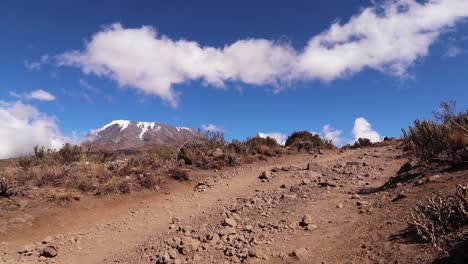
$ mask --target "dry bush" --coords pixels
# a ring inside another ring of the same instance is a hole
[[[365,138],[358,138],[358,140],[354,143],[353,147],[357,148],[360,147],[368,147],[373,145],[371,141],[369,140],[371,139]]]
[[[146,174],[141,176],[138,181],[139,185],[147,189],[158,189],[162,182],[161,178],[155,175],[151,174]]]
[[[445,252],[450,250],[450,244],[456,244],[460,239],[460,230],[468,225],[468,185],[464,186],[458,185],[455,194],[444,197],[439,193],[435,196],[430,197],[426,203],[417,205],[413,214],[411,214],[412,218],[410,223],[410,227],[415,230],[418,237],[423,241],[432,243],[437,248]]]
[[[280,146],[275,139],[268,137],[264,138],[257,136],[255,137],[249,138],[242,144],[246,146],[248,154],[257,154],[269,156],[272,156],[276,154],[280,154],[281,152]]]
[[[170,169],[168,173],[170,177],[178,181],[188,181],[190,180],[190,176],[187,173],[187,172],[181,169],[175,168],[171,169]]]
[[[311,133],[307,131],[296,131],[291,134],[286,141],[285,146],[294,147],[299,151],[303,149],[307,151],[310,151],[317,148],[333,148],[334,146],[330,140],[322,139],[319,135]]]
[[[452,160],[468,146],[468,110],[457,114],[454,113],[454,109],[455,103],[442,102],[439,112],[434,112],[435,121],[429,120],[414,120],[414,127],[409,127],[408,130],[402,130],[405,142],[416,156],[422,161],[427,161],[433,159],[447,159]]]
[[[71,204],[72,202],[81,200],[80,199],[80,197],[76,195],[68,193],[60,193],[56,194],[53,194],[49,196],[47,200],[50,202],[51,202],[60,206],[67,206]]]
[[[0,197],[4,197],[8,198],[13,196],[16,195],[17,191],[17,188],[15,184],[13,184],[13,182],[5,177],[1,176],[0,177]]]
[[[160,159],[164,160],[168,160],[176,156],[177,152],[177,149],[173,147],[162,145],[156,145],[158,146],[153,146],[147,150],[146,149],[146,153],[148,153],[159,158]]]

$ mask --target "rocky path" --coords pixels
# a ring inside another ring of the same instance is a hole
[[[405,263],[406,251],[418,250],[416,245],[407,245],[390,240],[389,236],[397,233],[405,227],[406,221],[399,217],[405,207],[391,201],[396,194],[391,191],[358,196],[358,191],[364,188],[380,186],[395,174],[404,161],[394,145],[372,148],[340,151],[331,150],[319,155],[304,154],[285,156],[260,164],[250,165],[213,174],[205,179],[156,198],[142,200],[124,212],[86,226],[80,230],[70,227],[73,232],[64,232],[53,234],[38,241],[30,241],[26,246],[6,241],[1,244],[5,251],[0,259],[4,263],[31,263],[44,262],[67,263],[271,263],[383,263],[398,261]]]

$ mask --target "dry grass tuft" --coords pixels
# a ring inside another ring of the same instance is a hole
[[[468,224],[468,185],[464,186],[458,185],[455,194],[444,197],[439,193],[435,196],[429,198],[425,204],[419,204],[415,209],[414,213],[412,213],[412,219],[410,223],[410,227],[415,230],[418,237],[423,241],[432,243],[437,248],[447,253],[452,248],[453,244],[457,244],[460,240],[462,235],[459,231],[466,227]]]
[[[438,112],[434,112],[435,121],[429,120],[414,120],[414,127],[409,127],[408,130],[402,130],[405,141],[416,157],[423,161],[428,161],[432,159],[439,159],[455,161],[461,152],[465,151],[468,146],[468,110],[457,114],[454,113],[455,102],[450,103],[442,102]],[[462,162],[468,162],[462,158]]]
[[[53,194],[48,197],[48,201],[60,206],[67,206],[74,202],[75,201],[79,201],[81,198],[78,196],[73,194],[67,193],[60,193],[58,194]]]
[[[4,197],[8,198],[13,196],[16,195],[17,191],[17,188],[15,184],[14,184],[8,179],[6,177],[0,176],[0,197]]]
[[[188,181],[190,180],[190,176],[188,175],[186,171],[182,170],[183,169],[173,168],[175,169],[170,169],[169,172],[170,177],[178,181]]]

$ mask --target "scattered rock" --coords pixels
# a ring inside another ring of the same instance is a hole
[[[369,201],[359,200],[361,201],[357,201],[357,205],[360,206],[366,206],[370,205],[370,202]]]
[[[309,214],[305,214],[302,218],[300,222],[299,223],[300,226],[305,227],[309,225],[310,224],[312,224],[312,218]]]
[[[429,182],[434,182],[438,179],[441,178],[441,175],[438,174],[430,176],[427,180]]]
[[[232,218],[226,218],[225,220],[224,218],[223,225],[231,227],[235,227],[237,226],[237,222]]]
[[[269,180],[271,177],[271,172],[266,170],[267,171],[264,171],[260,174],[259,179],[261,179],[263,181],[269,181]]]
[[[307,249],[305,248],[299,248],[297,249],[296,249],[290,253],[291,258],[292,257],[295,257],[299,259],[304,259],[302,258],[306,257],[307,253]]]
[[[341,209],[342,208],[345,206],[341,203],[339,203],[336,207]]]
[[[54,245],[50,245],[46,247],[41,251],[40,256],[43,256],[47,258],[53,258],[57,256],[58,254],[57,246],[56,248]]]
[[[398,201],[399,200],[408,197],[403,193],[398,193],[396,197],[393,199],[391,200],[394,202]]]

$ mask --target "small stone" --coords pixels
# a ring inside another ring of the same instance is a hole
[[[231,227],[235,227],[237,226],[237,222],[232,218],[226,218],[225,220],[224,218],[223,225]]]
[[[264,171],[260,174],[259,179],[266,181],[268,181],[271,177],[271,172],[267,170]]]
[[[244,229],[242,230],[250,233],[254,231],[254,230],[253,226],[249,225],[247,225],[243,228]]]
[[[312,218],[309,214],[305,214],[302,218],[299,224],[300,224],[300,226],[304,227],[310,224],[312,224]]]
[[[341,203],[339,203],[336,207],[341,209],[342,208],[345,206]]]
[[[358,200],[356,204],[359,206],[365,206],[370,205],[370,202],[362,200],[359,201]]]
[[[303,185],[307,185],[311,183],[310,179],[303,179],[302,182]]]
[[[237,233],[236,229],[232,227],[226,226],[226,227],[220,230],[219,235],[222,236],[233,234],[236,234]]]
[[[51,242],[52,242],[52,237],[51,236],[47,236],[47,237],[43,239],[42,244],[47,244]]]
[[[281,199],[288,199],[293,200],[297,199],[297,195],[295,194],[282,194],[281,197]]]
[[[297,248],[299,249],[295,249],[292,253],[291,251],[290,256],[294,257],[298,257],[296,258],[301,259],[305,257],[307,253],[307,249],[303,248]]]
[[[437,174],[432,176],[431,175],[428,179],[428,182],[434,182],[438,179],[441,178],[441,175]]]
[[[40,254],[40,256],[43,256],[47,258],[53,258],[57,256],[58,255],[58,251],[56,247],[52,245],[48,245],[50,246],[45,247]]]
[[[318,226],[314,224],[308,224],[305,228],[305,230],[310,231],[317,229],[318,229]]]

